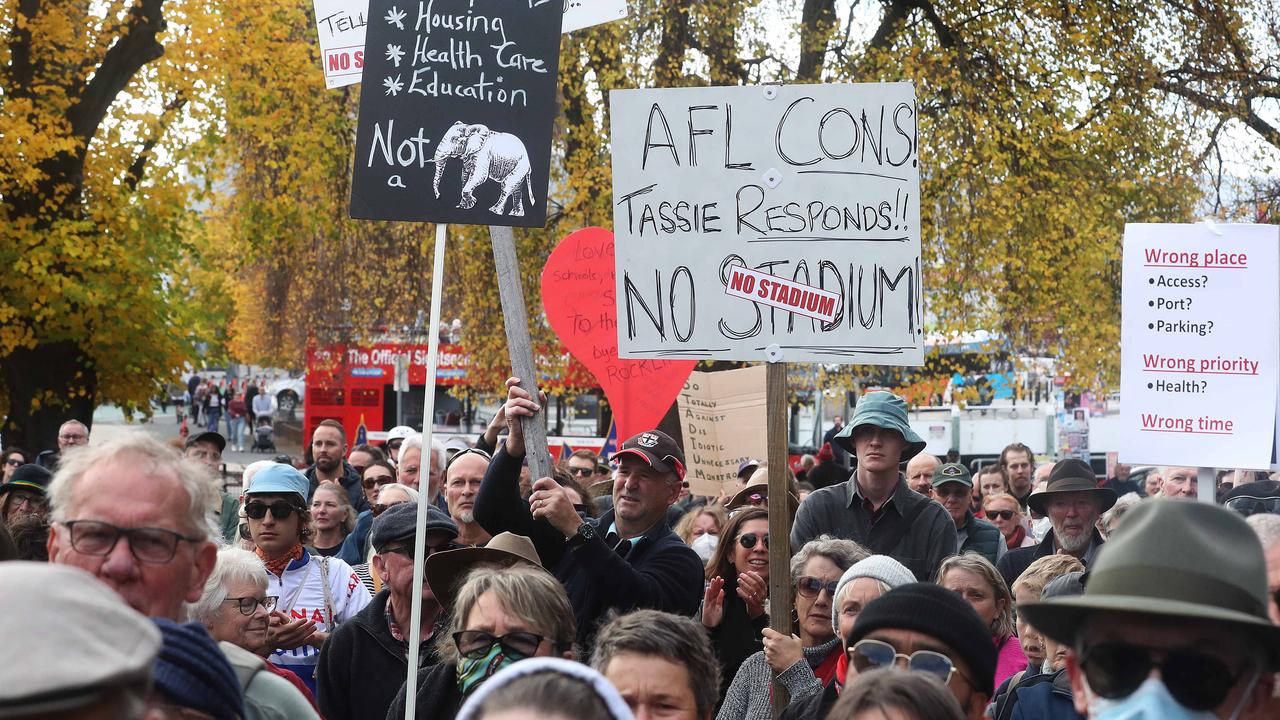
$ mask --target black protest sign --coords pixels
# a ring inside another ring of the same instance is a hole
[[[354,218],[486,225],[539,226],[545,225],[552,127],[557,110],[556,98],[562,3],[549,0],[370,0],[350,212]]]

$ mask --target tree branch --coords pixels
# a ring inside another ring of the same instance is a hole
[[[131,9],[126,31],[107,52],[84,91],[68,113],[73,135],[83,140],[80,153],[84,153],[116,97],[127,85],[142,66],[162,56],[163,48],[155,38],[166,27],[162,14],[163,0],[140,0]]]

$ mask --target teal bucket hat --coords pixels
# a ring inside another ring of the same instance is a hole
[[[903,437],[907,444],[901,455],[900,462],[907,461],[925,449],[927,443],[909,426],[905,401],[892,393],[884,391],[868,392],[861,397],[849,422],[831,441],[851,454],[855,453],[852,440],[853,433],[859,426],[870,425],[896,431]]]

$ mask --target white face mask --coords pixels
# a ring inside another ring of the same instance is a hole
[[[1092,691],[1088,691],[1088,703],[1089,717],[1093,720],[1218,720],[1218,716],[1212,711],[1193,711],[1179,704],[1161,680],[1149,678],[1129,696],[1117,699],[1107,699],[1094,695]],[[1258,678],[1256,671],[1248,684],[1240,702],[1228,718],[1235,720],[1239,716],[1251,693]]]
[[[1047,516],[1033,521],[1031,524],[1031,531],[1034,538],[1038,540],[1043,539],[1052,528],[1051,521]]]
[[[709,562],[718,544],[718,536],[710,533],[704,533],[693,540],[690,547],[696,552],[704,564]]]

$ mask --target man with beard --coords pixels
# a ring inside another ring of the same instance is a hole
[[[371,508],[363,492],[360,476],[344,459],[348,450],[344,428],[340,422],[328,419],[321,422],[312,434],[311,449],[315,464],[306,471],[306,476],[309,482],[308,503],[312,494],[319,485],[326,482],[341,485],[347,492],[352,505],[358,513]]]
[[[1008,481],[1010,494],[1018,500],[1025,510],[1028,506],[1028,499],[1032,489],[1032,476],[1034,465],[1033,454],[1030,448],[1024,444],[1015,442],[1005,447],[1002,451],[1000,458],[1000,466],[1003,470]]]
[[[457,453],[446,466],[444,495],[449,509],[449,514],[458,527],[457,545],[484,546],[492,537],[475,521],[474,508],[476,498],[489,465],[489,455],[483,451],[472,448]],[[594,461],[591,470],[594,472]]]
[[[1078,459],[1067,459],[1059,462],[1052,469],[1046,490],[1029,496],[1030,509],[1049,518],[1052,529],[1038,545],[1012,550],[999,561],[998,567],[1007,584],[1011,585],[1035,559],[1057,553],[1073,555],[1088,568],[1104,541],[1096,528],[1098,517],[1116,503],[1116,494],[1108,488],[1098,488],[1095,476],[1089,465]]]

